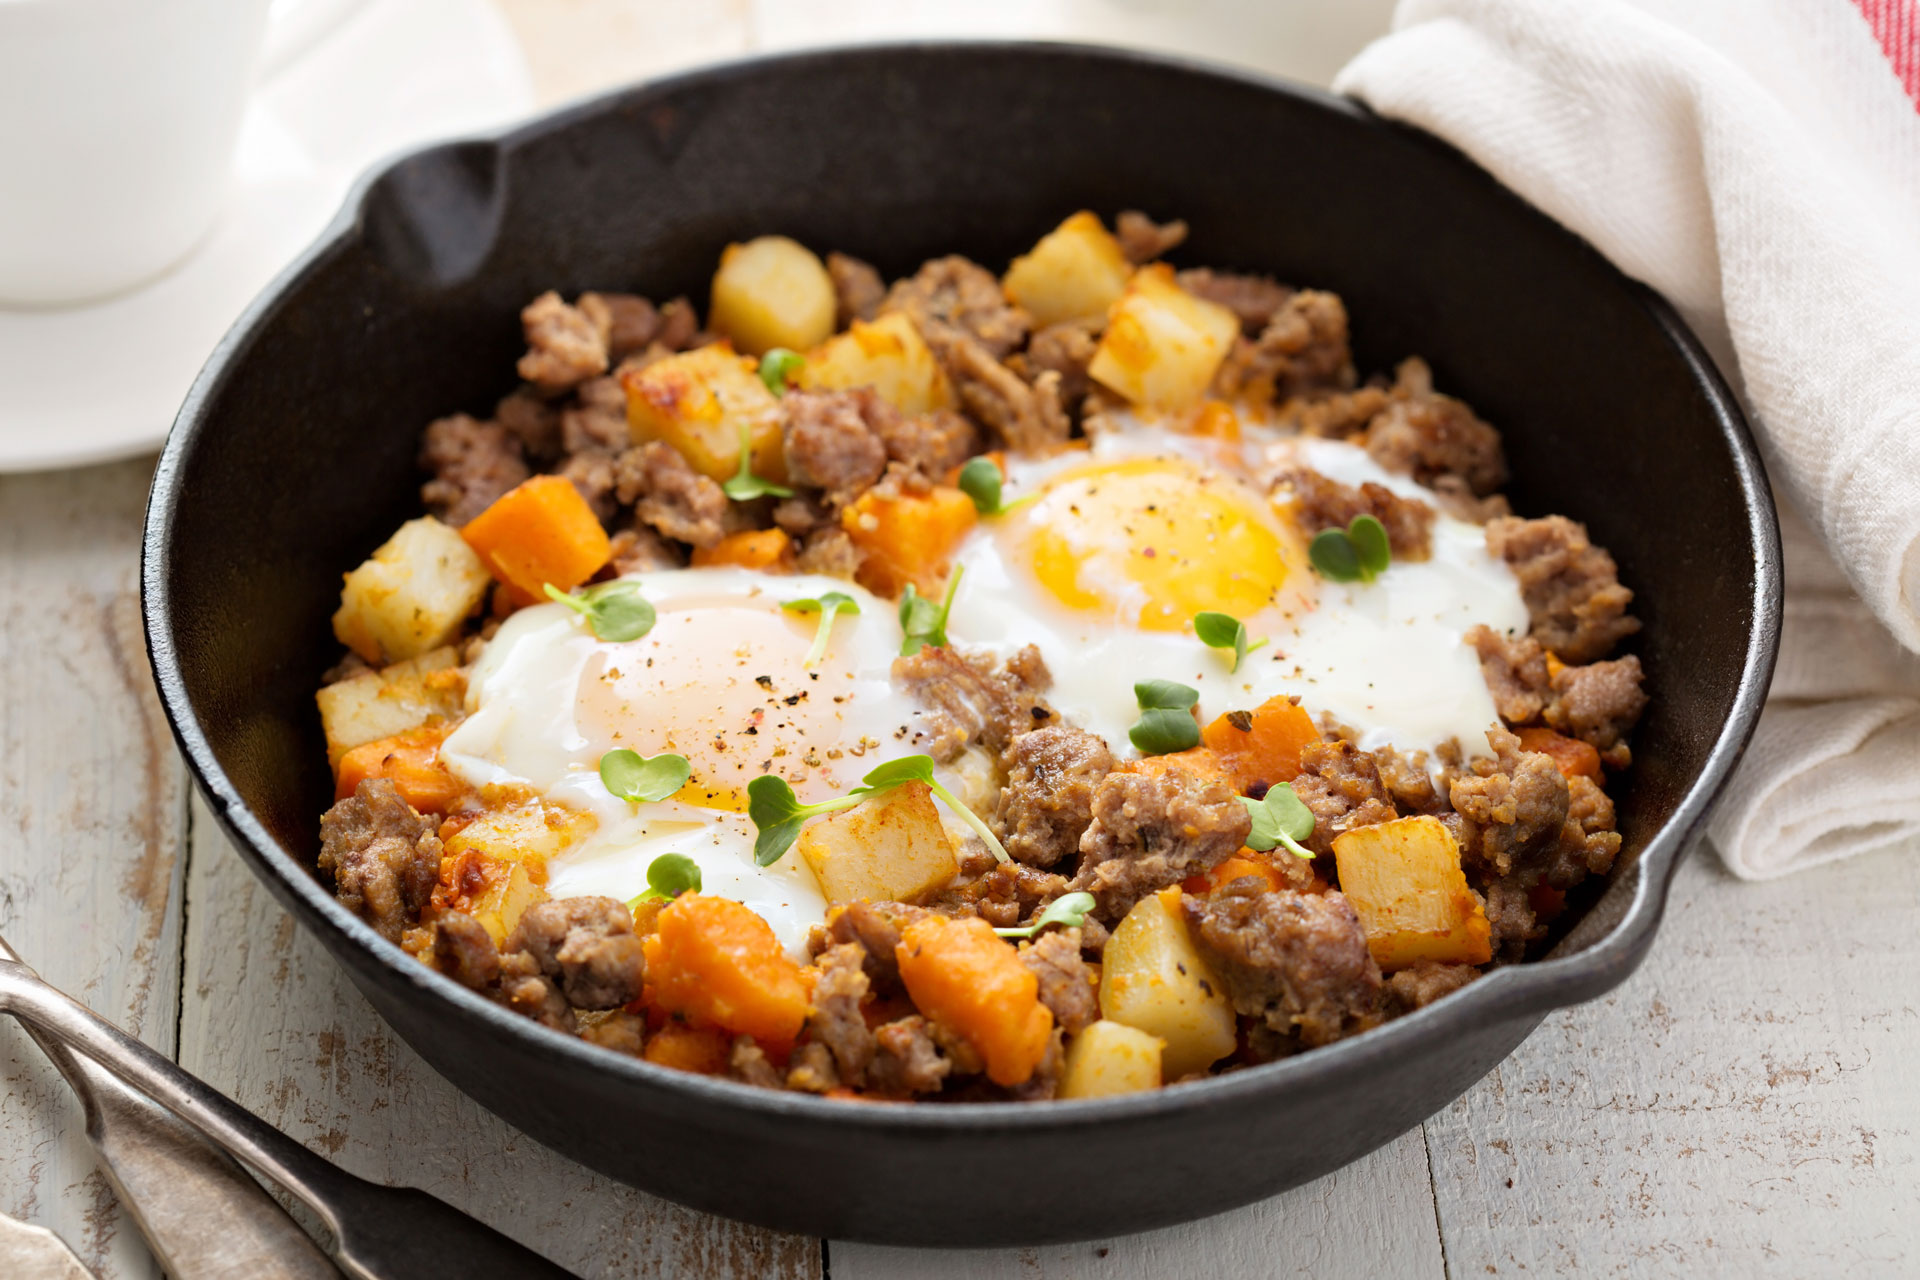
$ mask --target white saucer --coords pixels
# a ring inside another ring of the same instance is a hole
[[[231,203],[205,243],[171,273],[138,290],[98,304],[59,310],[0,310],[0,472],[31,471],[108,460],[157,449],[202,362],[243,308],[330,220],[355,176],[377,160],[435,139],[491,129],[532,109],[530,78],[512,30],[489,0],[373,0],[259,90],[243,124]]]

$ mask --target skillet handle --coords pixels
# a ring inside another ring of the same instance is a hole
[[[200,1133],[281,1186],[313,1210],[334,1240],[333,1259],[354,1280],[408,1280],[442,1270],[455,1258],[464,1275],[563,1279],[571,1273],[421,1190],[379,1186],[339,1169],[51,986],[18,962],[0,959],[0,1007],[102,1065],[159,1102]]]

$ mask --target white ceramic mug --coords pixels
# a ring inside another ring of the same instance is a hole
[[[227,191],[236,141],[267,25],[270,0],[0,0],[0,306],[47,306],[89,301],[124,291],[161,274],[191,252],[211,228]],[[279,0],[270,59],[286,62],[358,3]]]

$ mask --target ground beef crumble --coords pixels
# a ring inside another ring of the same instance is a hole
[[[1173,763],[1156,772],[1111,772],[1093,789],[1091,820],[1079,843],[1082,860],[1070,888],[1094,894],[1099,918],[1110,924],[1118,923],[1140,898],[1212,868],[1243,845],[1251,829],[1251,820],[1237,793],[1220,777]]]
[[[995,829],[1011,857],[1034,867],[1050,867],[1078,852],[1081,838],[1091,821],[1094,789],[1116,764],[1104,740],[1076,727],[1049,724],[1013,738],[1002,758],[1007,777],[999,797]]]
[[[1260,892],[1259,881],[1237,881],[1207,898],[1182,898],[1182,907],[1197,947],[1225,984],[1237,1012],[1262,1019],[1270,1030],[1296,1040],[1302,1048],[1316,1047],[1373,1026],[1378,1022],[1382,980],[1353,907],[1341,893]]]
[[[322,844],[317,863],[322,873],[332,875],[339,901],[391,941],[398,941],[407,926],[418,922],[421,910],[430,901],[439,873],[443,849],[434,822],[410,807],[386,779],[370,778],[360,782],[353,795],[337,802],[321,819]]]

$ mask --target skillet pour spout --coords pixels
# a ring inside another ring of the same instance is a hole
[[[149,646],[163,704],[199,784],[253,872],[332,953],[388,1021],[449,1080],[544,1143],[612,1176],[689,1205],[788,1231],[899,1244],[973,1246],[1040,1243],[1135,1231],[1221,1211],[1320,1176],[1374,1149],[1448,1104],[1513,1049],[1548,1011],[1595,997],[1627,978],[1651,945],[1674,869],[1747,742],[1771,673],[1779,626],[1781,553],[1765,474],[1734,399],[1673,310],[1447,146],[1342,100],[1257,77],[1132,53],[1059,45],[937,44],[831,50],[718,66],[615,93],[500,134],[407,155],[364,180],[318,243],[255,303],[215,353],[184,404],[155,478],[144,540],[143,590]],[[1520,513],[1564,512],[1587,524],[1635,593],[1651,703],[1617,801],[1623,856],[1542,960],[1506,968],[1379,1030],[1277,1062],[1140,1095],[1063,1103],[888,1106],[795,1096],[657,1068],[537,1026],[429,971],[340,907],[314,872],[318,817],[333,797],[312,693],[327,666],[341,575],[418,509],[417,431],[449,408],[485,410],[520,347],[519,308],[543,290],[613,289],[700,299],[722,247],[770,231],[863,256],[892,278],[951,251],[997,267],[1079,208],[1184,217],[1193,236],[1173,257],[1337,290],[1355,316],[1355,363],[1381,369],[1414,351],[1504,434]]]

